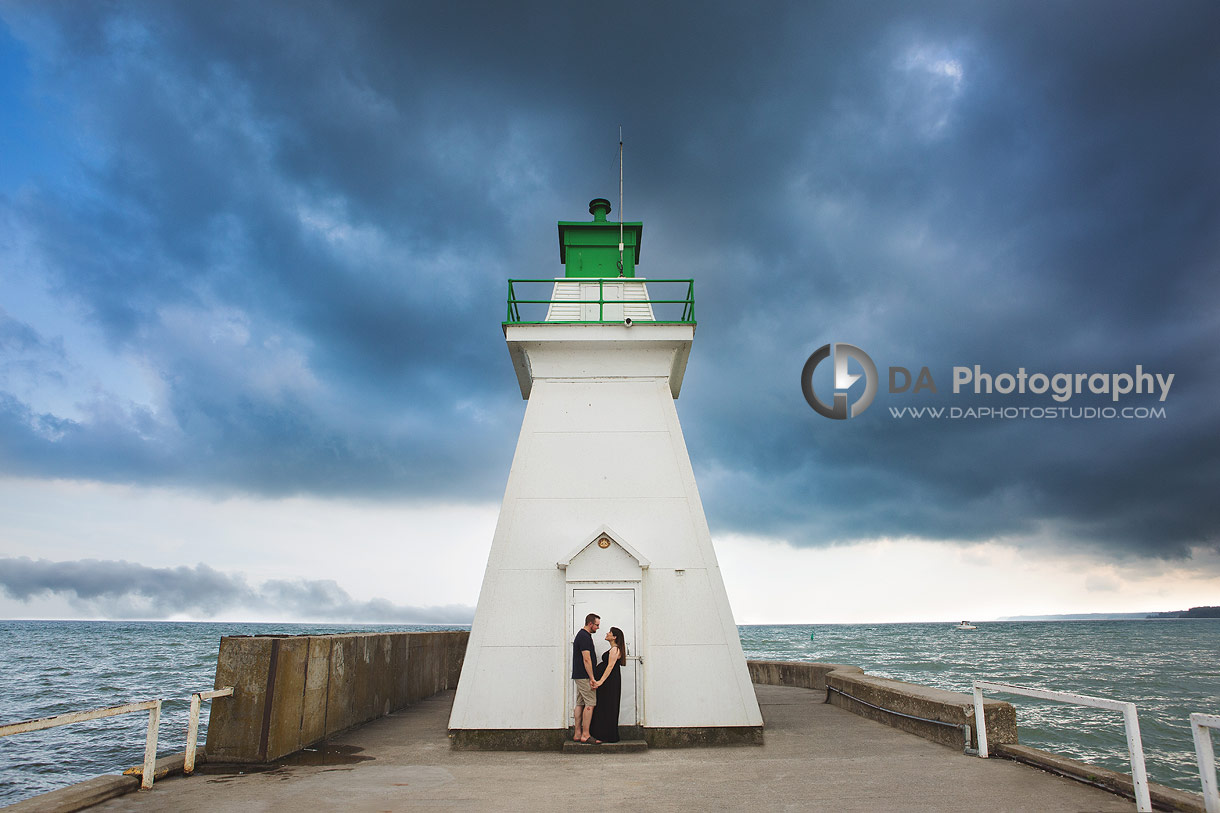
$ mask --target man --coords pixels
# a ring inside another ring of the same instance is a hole
[[[588,744],[591,740],[589,728],[596,700],[593,666],[595,655],[595,650],[592,635],[600,627],[600,616],[590,613],[586,617],[584,626],[577,632],[573,642],[573,662],[572,677],[576,686],[576,695],[574,713],[574,741]]]

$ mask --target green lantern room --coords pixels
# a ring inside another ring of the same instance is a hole
[[[589,210],[594,217],[592,222],[559,221],[558,226],[561,263],[565,266],[565,276],[569,278],[600,278],[635,277],[635,265],[639,262],[642,222],[611,222],[607,218],[612,206],[604,197],[590,201]]]

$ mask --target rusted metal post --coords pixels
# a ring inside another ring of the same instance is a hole
[[[230,686],[218,690],[192,693],[190,707],[190,713],[184,761],[184,774],[188,776],[194,772],[201,705],[203,700],[209,700],[219,697],[233,696],[234,688]]]
[[[154,781],[157,743],[161,708],[161,700],[156,700],[149,712],[149,719],[146,737],[145,752],[141,784],[141,790],[151,789]]]
[[[1152,811],[1149,788],[1136,705],[1124,702],[1122,711],[1124,719],[1126,737],[1131,761],[1133,786],[1137,804],[1137,811]]]
[[[194,772],[201,698],[200,693],[196,692],[191,695],[188,731],[184,759],[184,774],[188,776]]]
[[[1190,721],[1200,773],[1200,778],[1206,813],[1220,813],[1220,792],[1217,785],[1215,757],[1209,728],[1220,729],[1220,716],[1197,713],[1191,713]]]
[[[978,748],[978,756],[982,758],[989,758],[988,743],[982,692],[977,682],[973,685],[974,706],[974,710],[976,725]]]

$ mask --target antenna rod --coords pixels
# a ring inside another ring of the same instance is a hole
[[[623,202],[623,143],[622,128],[620,124],[619,129],[619,136],[620,182],[619,186],[620,196],[620,208],[619,212],[620,226],[620,238],[619,245],[620,259],[618,265],[620,273],[620,277],[624,276],[624,265]]]

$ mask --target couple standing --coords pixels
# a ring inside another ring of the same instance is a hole
[[[592,635],[600,628],[600,616],[591,613],[586,616],[584,627],[578,630],[573,641],[573,664],[572,677],[576,685],[576,696],[574,712],[574,741],[594,745],[619,741],[618,724],[621,688],[620,668],[625,656],[625,643],[622,631],[613,626],[604,638],[610,643],[610,648],[603,656],[595,671],[595,650]]]

